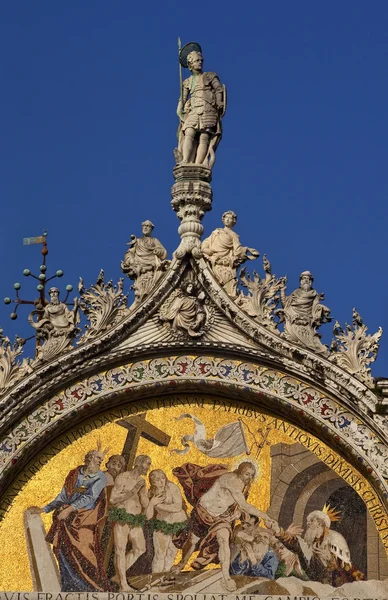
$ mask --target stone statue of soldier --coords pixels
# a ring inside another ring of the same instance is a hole
[[[203,60],[201,48],[197,43],[190,42],[180,52],[180,63],[191,71],[191,76],[184,80],[181,89],[181,97],[178,104],[177,113],[180,119],[178,152],[176,154],[177,162],[182,164],[189,163],[201,164],[211,169],[215,161],[215,151],[220,141],[222,133],[221,121],[226,109],[226,91],[225,86],[221,84],[217,74],[213,72],[202,72]]]

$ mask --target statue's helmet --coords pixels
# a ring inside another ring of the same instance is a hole
[[[59,294],[60,292],[60,290],[56,287],[51,287],[48,292],[49,296],[50,296],[54,293]]]
[[[180,50],[179,57],[180,64],[185,68],[190,68],[189,65],[188,57],[195,52],[198,53],[202,54],[202,49],[200,45],[196,42],[189,42]]]

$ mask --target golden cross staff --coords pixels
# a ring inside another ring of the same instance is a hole
[[[255,459],[256,461],[265,445],[270,446],[270,441],[269,443],[268,438],[271,428],[267,426],[264,430],[260,428],[256,431],[261,437],[260,441],[257,440],[254,431],[253,433],[248,424],[239,416],[239,421],[241,421],[245,426],[250,434],[253,436],[254,440],[252,444],[247,453],[247,455],[251,455],[254,447],[256,450],[256,454]]]

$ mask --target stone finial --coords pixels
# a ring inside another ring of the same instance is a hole
[[[271,265],[265,254],[263,260],[265,276],[263,279],[255,270],[252,277],[248,274],[245,267],[240,272],[239,279],[242,286],[248,290],[248,296],[244,295],[239,296],[238,301],[239,304],[245,312],[256,319],[261,324],[274,331],[277,330],[278,324],[275,320],[276,310],[280,302],[280,291],[284,289],[287,281],[286,277],[277,278],[272,274]]]
[[[18,359],[22,353],[25,340],[17,336],[14,342],[11,342],[7,336],[3,336],[3,330],[0,328],[0,395],[29,373],[33,371],[29,360],[25,358],[21,361]]]
[[[111,280],[105,283],[103,270],[101,270],[95,285],[91,285],[89,289],[85,289],[82,278],[80,278],[80,282],[78,287],[80,295],[80,300],[79,304],[80,308],[89,320],[89,324],[86,326],[84,335],[78,340],[78,344],[94,339],[112,328],[129,314],[129,310],[127,307],[127,300],[128,294],[123,294],[123,279],[120,279],[117,285],[113,285]]]
[[[330,359],[344,369],[359,379],[371,388],[374,384],[369,365],[376,360],[379,347],[379,343],[382,333],[381,326],[374,335],[367,334],[367,328],[358,312],[353,308],[352,325],[346,324],[343,329],[337,320],[333,328],[334,337],[331,346],[332,353]]]

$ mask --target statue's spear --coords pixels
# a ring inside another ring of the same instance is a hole
[[[180,93],[181,111],[183,111],[183,86],[182,71],[182,67],[180,59],[181,50],[182,46],[181,45],[181,40],[179,36],[178,38],[178,62],[179,68],[180,88]]]

